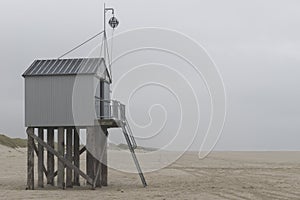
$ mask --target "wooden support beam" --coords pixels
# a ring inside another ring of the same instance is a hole
[[[95,126],[94,129],[94,165],[94,170],[95,178],[93,179],[97,180],[95,182],[95,186],[97,187],[101,187],[101,165],[102,167],[101,162],[102,155],[101,155],[103,147],[102,146],[102,135],[101,137],[102,130],[100,126]]]
[[[34,151],[36,154],[38,158],[39,152],[38,154],[38,149],[35,143],[33,143]],[[44,164],[43,165],[43,171],[46,177],[48,177],[48,173]]]
[[[72,152],[72,128],[67,128],[66,139],[67,140],[66,143],[66,159],[70,161],[72,164],[72,157],[73,159]],[[72,169],[70,167],[66,167],[66,187],[69,188],[73,187],[72,182]]]
[[[47,173],[48,171],[47,180],[47,184],[54,185],[54,156],[48,149],[47,154]],[[54,129],[52,128],[48,128],[47,133],[47,144],[54,149]]]
[[[93,155],[94,151],[94,144],[95,140],[94,135],[95,137],[94,131],[94,127],[87,127],[86,136],[86,149],[87,147],[86,154],[86,171],[87,175],[93,179],[95,178],[94,169],[94,159]]]
[[[34,140],[31,136],[33,133],[34,135],[34,128],[29,127],[26,131],[28,136],[27,147],[27,187],[26,189],[30,190],[34,190],[34,147],[33,149]]]
[[[81,148],[79,152],[80,155],[86,151],[86,146],[85,146]]]
[[[44,147],[40,144],[38,144],[38,155],[37,153],[38,159],[38,187],[43,188],[44,186],[44,176],[43,172],[44,162]],[[38,137],[42,140],[44,140],[44,132],[43,128],[39,128],[38,131]]]
[[[86,179],[88,183],[93,184],[93,179],[87,175],[78,168],[71,163],[71,162],[64,158],[61,154],[54,150],[54,148],[53,148],[39,138],[34,134],[29,132],[28,135],[34,139],[39,143],[42,145],[49,151],[56,156],[57,156],[58,160],[62,161],[65,165],[71,168],[75,171],[81,176],[85,179]]]
[[[94,172],[94,177],[95,187],[101,187],[101,165],[100,161],[98,161],[95,157],[94,160],[94,164],[93,168]]]
[[[61,161],[63,160],[58,160],[58,171],[57,186],[63,189],[64,189],[64,184],[65,186],[64,179],[64,162]],[[64,129],[63,127],[59,127],[58,130],[58,152],[60,156],[64,157]]]
[[[86,151],[86,174],[93,179],[94,179],[94,159],[91,153],[88,152],[90,151]]]
[[[93,189],[95,189],[97,187],[101,187],[101,183],[99,182],[102,182],[98,180],[101,178],[100,175],[101,167],[101,163],[99,161],[95,161],[96,165],[95,166],[96,171],[95,176],[95,178],[93,182]],[[98,184],[100,183],[100,185]]]
[[[53,175],[53,177],[56,177],[58,173],[58,171],[55,171]]]
[[[77,156],[79,156],[86,151],[86,146],[82,147],[79,151],[76,151],[80,153],[78,153],[79,155]],[[74,161],[75,160],[75,156],[73,156],[72,160]],[[80,146],[79,144],[78,146]],[[75,152],[74,151],[74,153],[75,153]]]
[[[101,144],[103,144],[103,149],[101,161],[101,185],[103,186],[107,186],[108,184],[108,175],[107,158],[107,142],[108,132],[107,128],[103,129],[102,129],[104,133],[104,136],[101,138],[105,141]]]
[[[80,150],[79,152],[80,144],[80,139],[79,134],[80,130],[76,131],[78,130],[75,128],[74,129],[74,156],[73,161],[74,159],[74,165],[79,168],[80,166]],[[74,172],[74,177],[73,184],[78,186],[80,185],[79,180],[79,175],[75,170]]]

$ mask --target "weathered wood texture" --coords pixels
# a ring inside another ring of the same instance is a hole
[[[93,184],[93,188],[100,187],[101,187],[101,172],[100,174],[101,168],[101,163],[99,161],[95,160],[95,169],[94,167],[95,171],[95,176]]]
[[[43,172],[44,162],[44,147],[40,144],[38,144],[38,155],[37,153],[38,159],[38,187],[43,188],[44,186],[44,176]],[[39,128],[38,131],[38,137],[42,140],[44,140],[44,132],[43,128]]]
[[[101,130],[100,126],[95,126],[93,127],[94,131],[94,151],[94,171],[95,179],[94,177],[95,186],[97,187],[101,187],[101,161],[100,163],[101,157],[102,148],[101,145]]]
[[[86,171],[87,175],[93,179],[95,178],[94,169],[94,158],[93,156],[94,152],[94,148],[95,136],[94,127],[87,127],[86,136],[86,149],[87,147],[86,154]]]
[[[85,179],[86,179],[88,183],[93,184],[93,179],[92,179],[79,169],[66,159],[61,154],[56,151],[50,146],[35,135],[32,133],[27,134],[37,141],[42,145],[49,151],[57,157],[59,161],[60,161],[65,165],[71,168],[75,171],[81,176]]]
[[[47,174],[48,172],[47,179],[47,184],[54,185],[54,156],[48,149],[47,154]],[[48,128],[47,133],[47,144],[54,149],[54,129],[52,128]]]
[[[44,140],[45,135],[44,128],[38,128],[38,135],[34,134],[34,128],[27,128],[28,140],[27,178],[27,189],[34,189],[34,152],[36,152],[38,159],[37,169],[38,181],[38,187],[44,187],[44,173],[48,184],[54,185],[54,177],[57,176],[57,186],[60,188],[71,187],[74,185],[79,185],[79,176],[81,176],[94,188],[96,187],[107,186],[107,177],[108,173],[107,168],[107,140],[108,132],[106,127],[102,129],[100,126],[90,126],[86,128],[86,146],[80,149],[80,139],[78,131],[73,127],[67,127],[65,132],[65,127],[58,127],[57,142],[57,152],[54,148],[54,128],[47,128],[47,144]],[[80,165],[80,155],[86,150],[86,173],[82,172],[79,167]],[[44,163],[44,148],[46,148],[47,154],[47,170]],[[54,172],[54,156],[58,157],[57,164],[57,171]],[[37,146],[35,145],[34,140],[38,142]],[[65,144],[65,135],[66,137],[66,147]],[[65,174],[65,167],[66,169],[66,177]]]
[[[67,140],[66,143],[66,159],[72,163],[73,159],[71,158],[73,157],[72,152],[73,152],[72,149],[72,137],[73,133],[72,132],[72,128],[67,128],[66,139]],[[66,187],[71,188],[73,186],[72,183],[72,169],[69,167],[67,167],[66,170]]]
[[[33,143],[34,151],[36,154],[38,158],[39,155],[38,148],[37,148],[35,143]],[[44,163],[42,167],[43,169],[43,171],[46,176],[48,176],[48,173],[46,169]]]
[[[102,183],[101,170],[102,166],[100,162],[101,161],[99,161],[95,159],[94,169],[95,175],[96,185],[94,186],[99,187],[101,187],[102,186],[101,181]]]
[[[62,160],[58,160],[58,173],[57,182],[57,186],[63,189],[64,189],[64,184],[65,186],[64,179],[64,162],[63,164]],[[64,157],[64,128],[60,128],[62,127],[58,128],[58,152],[60,156]]]
[[[103,149],[101,163],[101,185],[103,186],[107,186],[108,184],[108,175],[107,158],[107,143],[108,131],[106,127],[104,130],[103,128],[104,135],[103,140],[105,141],[101,144],[103,145]]]
[[[34,190],[34,149],[33,144],[34,146],[34,140],[31,136],[31,134],[34,134],[34,129],[32,128],[27,128],[28,139],[27,150],[27,189],[32,190]]]
[[[80,130],[76,131],[78,130],[75,128],[74,129],[74,146],[73,144],[74,151],[73,149],[74,153],[74,165],[79,168],[80,164],[80,154],[79,150],[80,146],[80,139],[79,134]],[[79,180],[79,175],[74,169],[74,177],[73,184],[78,186],[80,185]]]

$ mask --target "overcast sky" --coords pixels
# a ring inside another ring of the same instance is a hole
[[[120,32],[141,27],[161,27],[179,31],[191,37],[204,46],[218,67],[223,78],[227,93],[228,107],[226,123],[221,138],[216,146],[216,150],[300,150],[300,144],[300,37],[300,2],[296,0],[253,0],[243,1],[239,0],[181,1],[164,0],[166,1],[112,0],[106,2],[108,6],[114,6],[120,25],[115,32]],[[49,0],[45,1],[31,0],[1,0],[0,5],[0,23],[1,27],[0,48],[1,67],[0,80],[0,132],[13,137],[25,137],[24,120],[24,79],[20,76],[35,58],[55,58],[79,43],[101,30],[103,22],[102,11],[103,1],[95,0],[84,1],[66,0]],[[196,141],[191,149],[196,149],[202,141]],[[88,48],[96,44],[92,43]],[[116,43],[114,48],[118,48]]]

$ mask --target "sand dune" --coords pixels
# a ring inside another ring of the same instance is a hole
[[[203,160],[199,160],[196,153],[187,153],[177,161],[171,165],[158,171],[145,174],[149,187],[143,188],[137,175],[109,169],[109,186],[94,190],[90,190],[90,187],[86,186],[63,190],[52,188],[48,186],[44,189],[31,191],[25,190],[26,178],[26,149],[16,149],[0,146],[0,157],[1,161],[0,170],[0,199],[95,199],[287,199],[300,199],[300,152],[214,152],[207,158]],[[122,152],[113,152],[114,157]],[[81,185],[85,184],[83,179],[81,179]]]

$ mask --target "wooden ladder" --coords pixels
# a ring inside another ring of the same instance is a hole
[[[122,130],[129,148],[130,151],[135,164],[139,175],[141,180],[144,187],[148,186],[147,185],[145,178],[142,171],[135,153],[135,149],[137,148],[137,145],[131,130],[127,120],[126,118],[124,123],[122,123]]]

